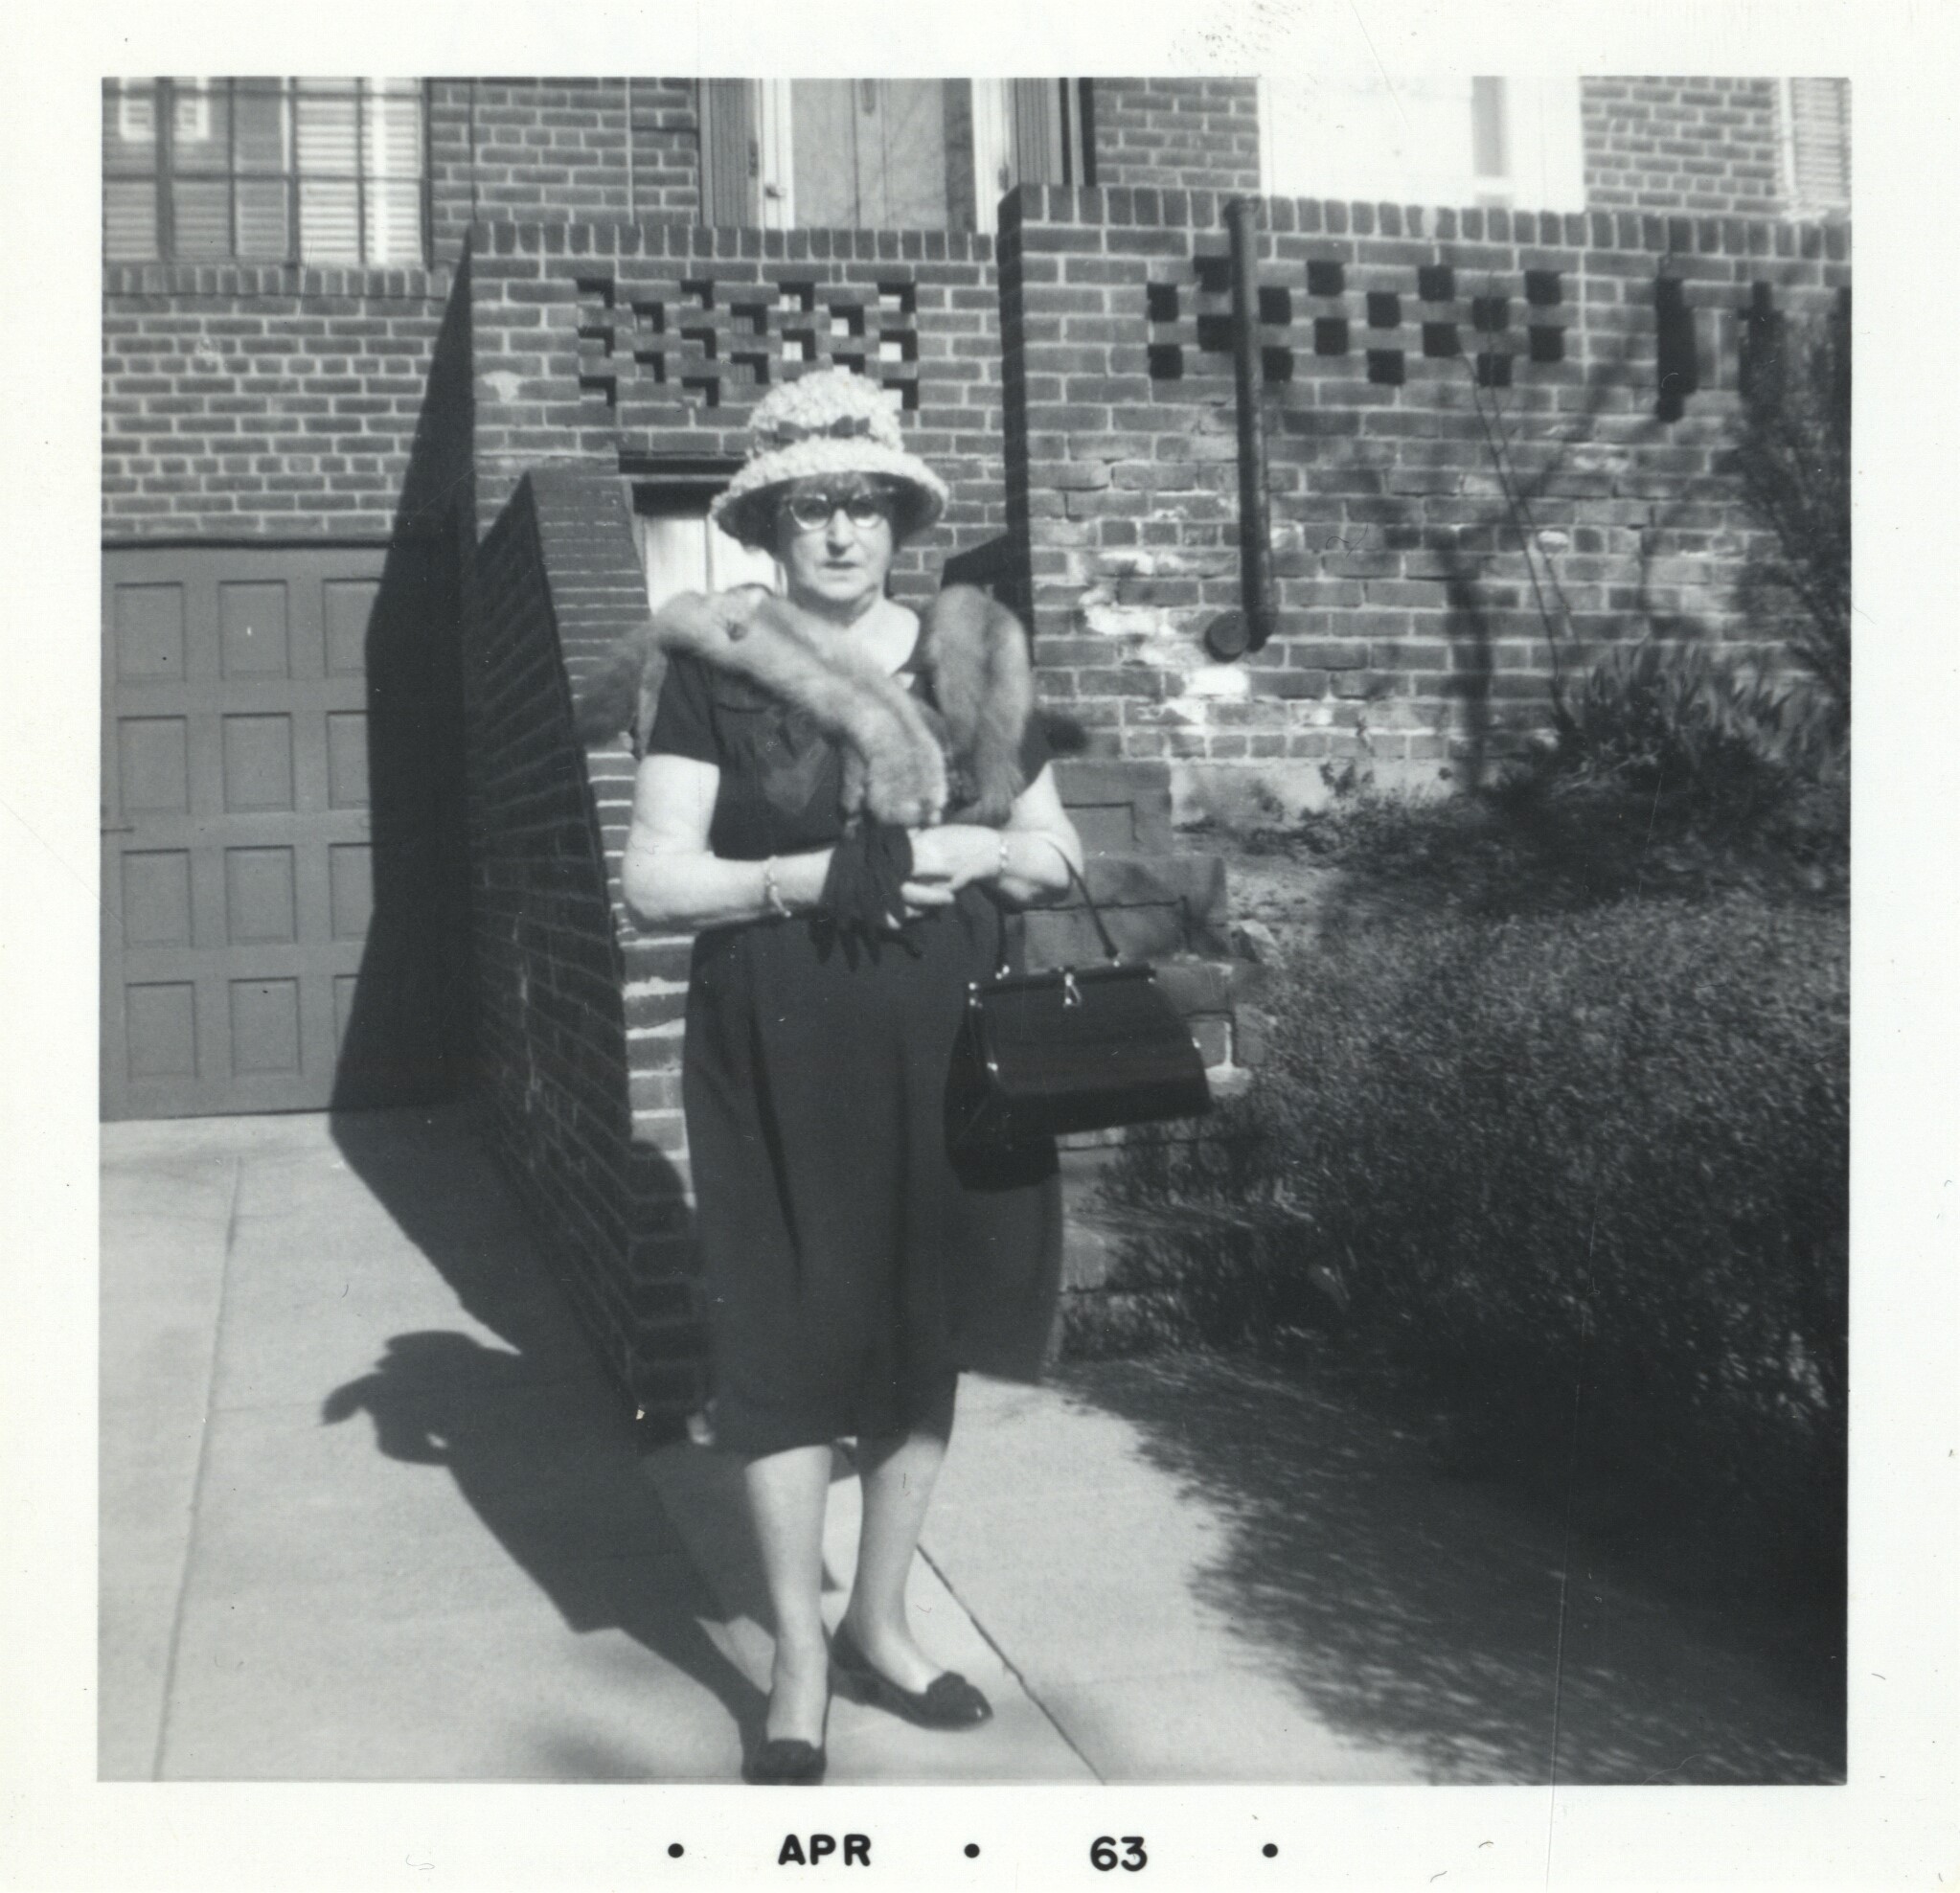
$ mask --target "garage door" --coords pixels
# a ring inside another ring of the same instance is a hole
[[[443,1088],[446,904],[444,768],[456,766],[439,696],[450,621],[427,554],[369,548],[170,549],[106,553],[103,598],[104,695],[103,1113],[106,1118],[302,1109],[427,1097]]]

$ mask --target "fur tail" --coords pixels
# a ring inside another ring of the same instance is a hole
[[[957,812],[962,819],[991,826],[1003,825],[1024,785],[1019,758],[1021,741],[1034,707],[1033,676],[1026,633],[1014,614],[977,587],[955,584],[941,591],[924,611],[923,659],[949,733]]]

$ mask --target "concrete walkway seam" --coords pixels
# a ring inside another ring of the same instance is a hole
[[[203,1414],[200,1420],[197,1462],[193,1485],[191,1528],[185,1541],[184,1562],[179,1572],[150,1777],[161,1782],[176,1686],[178,1663],[188,1604],[192,1568],[196,1554],[197,1519],[202,1514],[210,1456],[212,1398],[216,1388],[219,1355],[224,1332],[224,1310],[229,1291],[231,1266],[236,1243],[239,1199],[241,1196],[243,1158],[236,1153],[230,1159],[230,1179],[217,1315],[214,1321]]]
[[[1106,1779],[1077,1744],[1047,1703],[959,1592],[946,1570],[929,1556],[922,1543],[914,1554],[936,1577],[960,1608],[974,1631],[995,1654],[1002,1666],[1055,1731],[1063,1744],[1099,1784]]]

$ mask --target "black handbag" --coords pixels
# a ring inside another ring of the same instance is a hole
[[[956,1154],[1000,1151],[1056,1135],[1195,1116],[1210,1109],[1211,1098],[1202,1055],[1148,963],[1126,966],[1079,872],[1067,863],[1107,956],[1107,965],[1012,974],[1004,959],[992,978],[971,983],[946,1088],[947,1144]]]

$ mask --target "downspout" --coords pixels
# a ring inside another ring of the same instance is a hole
[[[1233,342],[1240,497],[1241,610],[1222,613],[1207,627],[1203,639],[1214,656],[1225,661],[1264,647],[1275,629],[1277,617],[1265,442],[1260,404],[1263,382],[1258,338],[1257,224],[1261,208],[1258,198],[1240,196],[1224,207],[1231,246],[1233,299]]]

